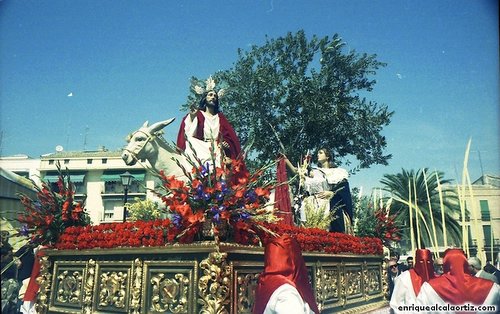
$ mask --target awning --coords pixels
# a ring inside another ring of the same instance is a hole
[[[110,182],[121,182],[121,178],[119,174],[103,174],[101,177],[101,181]]]
[[[123,173],[104,173],[101,177],[101,181],[108,182],[121,182],[121,177],[119,176]],[[133,177],[133,181],[136,181],[143,182],[145,177],[145,173],[134,173],[130,172]]]
[[[81,183],[84,181],[85,175],[86,174],[70,174],[70,181],[73,183]],[[47,181],[53,183],[54,183],[58,182],[59,176],[58,174],[49,174],[44,176],[43,181]]]

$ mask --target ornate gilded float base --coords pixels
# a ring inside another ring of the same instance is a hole
[[[188,245],[174,245],[158,248],[129,248],[99,249],[80,251],[67,251],[49,250],[43,262],[40,281],[41,285],[37,307],[40,313],[197,313],[209,314],[251,313],[254,302],[254,293],[259,274],[263,268],[263,248],[222,243],[218,248],[213,242],[201,242]],[[321,253],[303,253],[321,313],[360,313],[383,306],[382,258],[378,256],[332,255]]]

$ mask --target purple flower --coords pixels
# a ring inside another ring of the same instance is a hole
[[[201,174],[204,177],[208,175],[210,170],[210,164],[208,162],[204,165],[202,165]]]
[[[221,190],[223,194],[227,194],[229,191],[228,186],[227,188],[227,183],[225,181],[221,181]]]
[[[172,217],[172,222],[175,226],[180,228],[181,226],[182,228],[182,218],[180,214],[174,213]]]
[[[250,215],[247,213],[246,212],[242,212],[241,214],[240,212],[240,217],[244,220],[246,220],[250,218]]]
[[[26,224],[22,224],[20,228],[19,233],[22,236],[29,236],[29,230],[27,225]]]
[[[211,199],[211,194],[207,193],[204,193],[203,196],[204,200],[207,201]]]
[[[41,211],[42,209],[42,203],[41,205],[40,201],[35,201],[33,202],[34,208],[35,209],[38,211]]]
[[[245,193],[245,195],[249,200],[251,202],[255,202],[257,198],[257,196],[255,192],[256,191],[250,190]]]
[[[204,195],[203,194],[203,185],[200,184],[196,189],[196,193],[200,196]]]

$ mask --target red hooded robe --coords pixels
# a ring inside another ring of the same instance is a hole
[[[299,243],[293,238],[287,235],[271,240],[265,247],[265,261],[263,273],[259,276],[259,280],[255,295],[255,302],[253,312],[255,314],[262,314],[264,311],[270,298],[275,290],[284,284],[289,284],[296,288],[305,303],[306,301],[311,310],[318,314],[319,312],[312,288],[309,282],[308,273],[301,251]]]

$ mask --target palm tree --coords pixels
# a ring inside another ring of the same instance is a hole
[[[395,174],[385,174],[379,182],[384,185],[383,190],[390,192],[393,199],[390,212],[397,215],[397,219],[406,230],[403,230],[404,234],[410,235],[409,229],[410,223],[409,205],[415,210],[415,204],[417,205],[421,214],[418,220],[420,232],[420,239],[422,247],[427,247],[431,248],[434,238],[434,233],[431,219],[433,219],[437,234],[439,235],[438,239],[439,245],[443,245],[443,227],[440,196],[438,186],[451,183],[452,180],[444,179],[444,172],[430,172],[426,168],[416,171],[412,170],[408,171],[403,168],[401,173]],[[457,220],[459,216],[460,210],[459,200],[455,189],[446,189],[442,194],[442,205],[444,213],[445,226],[449,244],[460,245],[462,238],[462,234],[461,227]],[[413,211],[413,222],[415,239],[417,239],[417,222],[415,211]]]

